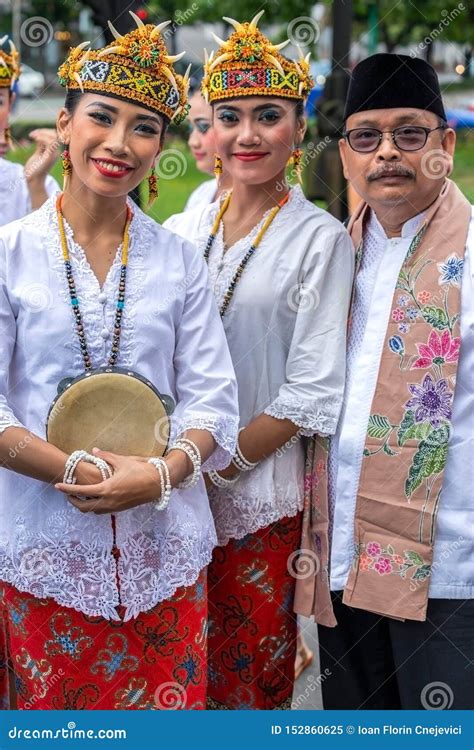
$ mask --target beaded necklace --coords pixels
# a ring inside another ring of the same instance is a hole
[[[76,327],[86,372],[92,370],[92,362],[87,347],[84,328],[71,265],[61,206],[62,194],[57,197],[56,206],[61,243],[66,275],[72,307],[75,318]],[[121,322],[125,301],[126,278],[129,241],[129,228],[133,215],[128,205],[122,245],[120,276],[114,326],[114,332],[111,351],[108,363],[110,367],[115,365],[118,357],[121,327]]]
[[[237,284],[246,266],[258,247],[265,233],[280,210],[287,202],[289,198],[289,192],[270,212],[251,246],[241,261],[234,275],[224,296],[223,302],[220,308],[220,315],[223,316],[227,310],[234,293]],[[218,231],[223,216],[229,205],[232,193],[229,193],[224,200],[215,220],[210,234],[206,243],[204,254],[204,259],[208,262],[211,249]]]

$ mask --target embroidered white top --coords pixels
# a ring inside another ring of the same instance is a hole
[[[238,424],[237,388],[230,355],[202,257],[192,245],[162,228],[132,204],[134,215],[131,223],[127,287],[118,366],[134,369],[177,402],[173,432],[194,427],[209,430],[219,444],[204,468],[224,468],[233,456]],[[64,271],[54,199],[49,199],[37,212],[0,229],[0,429],[20,424],[44,438],[46,417],[60,379],[82,373],[83,365]],[[110,515],[82,514],[50,485],[6,470],[0,470],[0,577],[21,589],[86,613],[115,619],[119,595],[116,580],[116,564],[111,552],[113,540]],[[210,560],[216,536],[203,479],[192,489],[173,491],[168,508],[158,513],[152,503],[116,514],[116,541],[121,552],[118,569],[122,602],[128,619],[171,597],[178,587],[191,585]],[[102,289],[81,248],[74,242],[70,226],[66,225],[71,261],[93,367],[106,366],[109,355],[120,269],[120,247]]]
[[[373,212],[365,231],[362,261],[356,284],[352,331],[349,337],[347,383],[345,401],[336,436],[332,442],[329,461],[329,496],[333,530],[330,572],[331,590],[342,590],[345,586],[352,562],[354,514],[367,426],[395,284],[409,245],[424,216],[418,215],[404,224],[401,237],[389,240]],[[429,591],[430,598],[474,598],[474,461],[474,313],[474,208],[466,247],[461,290],[461,346],[452,416],[452,428],[437,519]],[[410,318],[409,305],[403,325],[417,325]],[[407,304],[401,298],[402,307]]]
[[[353,271],[353,249],[347,233],[338,221],[305,199],[301,187],[291,189],[289,201],[277,214],[241,277],[223,321],[237,377],[241,423],[243,427],[262,412],[280,419],[290,418],[307,436],[317,433],[329,435],[335,432],[342,400],[345,372],[346,323]],[[230,538],[240,538],[286,516],[294,516],[303,506],[304,451],[302,442],[296,437],[251,471],[241,475],[237,483],[228,489],[211,489],[210,496],[219,542],[224,545]],[[249,234],[224,252],[222,225],[213,245],[209,259],[210,277],[219,306],[238,266],[267,216]],[[215,203],[209,207],[172,217],[165,223],[168,227],[192,239],[202,254],[219,206]]]
[[[25,178],[23,165],[11,162],[5,159],[0,159],[0,226],[25,216],[32,211],[31,200],[27,182]],[[51,196],[60,190],[58,183],[51,175],[47,175],[45,179],[45,189],[48,196]]]
[[[184,208],[184,212],[199,208],[203,208],[207,206],[215,200],[217,189],[217,179],[210,179],[212,180],[207,180],[200,184],[191,194],[188,199]]]

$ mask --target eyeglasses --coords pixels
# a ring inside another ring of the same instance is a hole
[[[415,151],[419,150],[425,146],[429,134],[437,130],[446,128],[446,125],[442,125],[435,128],[428,128],[420,126],[403,126],[396,128],[392,131],[381,131],[375,128],[355,128],[343,133],[343,137],[348,141],[350,147],[355,151],[365,153],[373,152],[378,148],[382,140],[384,133],[389,133],[396,147],[404,151]]]
[[[203,121],[198,121],[194,123],[189,123],[189,131],[190,133],[195,129],[201,134],[203,135],[207,133],[211,127],[211,123]]]

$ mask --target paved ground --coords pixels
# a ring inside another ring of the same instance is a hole
[[[301,625],[307,646],[312,650],[314,654],[313,663],[303,673],[295,685],[293,696],[293,709],[298,710],[323,710],[319,676],[320,674],[318,651],[317,625],[307,618],[300,618]]]

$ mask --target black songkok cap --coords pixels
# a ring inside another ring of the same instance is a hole
[[[351,76],[345,107],[344,120],[354,113],[377,109],[405,108],[409,107],[429,111],[446,120],[446,116],[443,104],[437,75],[433,67],[423,59],[404,55],[384,53],[371,56],[361,61],[354,69]]]

